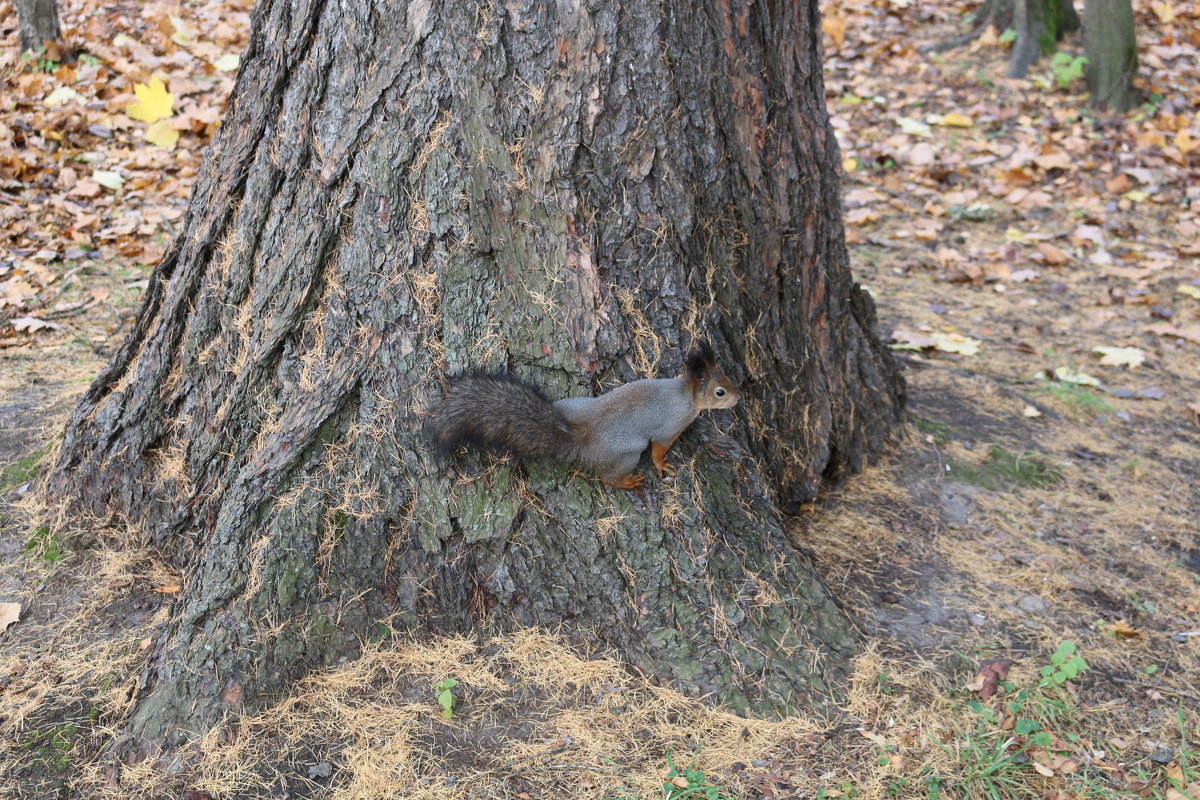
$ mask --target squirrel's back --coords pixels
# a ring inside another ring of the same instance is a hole
[[[434,443],[440,454],[447,455],[466,443],[502,448],[525,457],[569,457],[577,446],[570,423],[539,389],[507,373],[475,373],[456,377],[449,382],[444,397],[431,410],[428,425]]]

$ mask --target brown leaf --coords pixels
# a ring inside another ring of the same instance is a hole
[[[174,594],[179,592],[181,588],[180,582],[174,581],[155,588],[152,590],[155,592],[165,594]]]
[[[6,630],[13,624],[19,621],[20,617],[21,607],[20,603],[6,602],[0,604],[0,633]]]
[[[1194,325],[1181,328],[1175,326],[1168,323],[1156,323],[1147,328],[1148,331],[1160,336],[1169,336],[1181,338],[1200,345],[1200,325]]]
[[[1121,173],[1105,182],[1105,186],[1109,193],[1114,194],[1120,194],[1127,191],[1132,188],[1132,183],[1127,175]]]
[[[1006,679],[1008,673],[1013,663],[1011,659],[1002,658],[985,661],[981,664],[975,682],[967,688],[978,693],[981,699],[985,700],[989,699],[994,695],[999,682]]]

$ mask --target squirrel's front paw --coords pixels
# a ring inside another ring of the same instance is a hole
[[[660,464],[656,464],[657,471],[660,478],[665,476],[674,478],[676,474],[676,468],[671,464],[664,461]]]

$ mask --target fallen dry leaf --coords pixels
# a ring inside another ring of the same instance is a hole
[[[1144,352],[1138,348],[1128,347],[1113,347],[1099,346],[1093,348],[1093,352],[1103,356],[1099,363],[1106,366],[1121,366],[1136,367],[1144,363],[1146,357]]]
[[[6,630],[13,624],[19,621],[21,610],[21,604],[12,602],[0,603],[0,633]]]
[[[974,682],[966,687],[968,690],[977,692],[982,700],[990,699],[994,694],[999,682],[1006,679],[1013,662],[1011,659],[1000,658],[988,660],[981,664]]]
[[[1053,373],[1054,377],[1060,381],[1079,385],[1100,386],[1100,381],[1094,377],[1081,371],[1075,371],[1063,366],[1054,369]]]
[[[154,76],[148,84],[135,84],[134,89],[137,101],[126,108],[126,114],[132,119],[148,123],[153,123],[171,116],[173,112],[174,98],[172,94],[168,92],[162,79]]]
[[[1147,328],[1148,331],[1160,336],[1168,336],[1181,338],[1200,345],[1200,325],[1194,325],[1181,328],[1175,326],[1168,323],[1156,323]]]
[[[1136,638],[1142,635],[1140,631],[1132,627],[1124,620],[1119,620],[1107,626],[1107,630],[1115,636],[1127,638]]]
[[[29,316],[9,320],[9,324],[18,332],[31,333],[46,329],[51,330],[59,330],[61,326],[54,322],[39,319]]]

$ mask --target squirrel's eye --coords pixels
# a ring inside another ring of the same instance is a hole
[[[722,388],[717,388],[715,391],[715,395],[718,397],[723,397],[726,393],[724,389]]]

